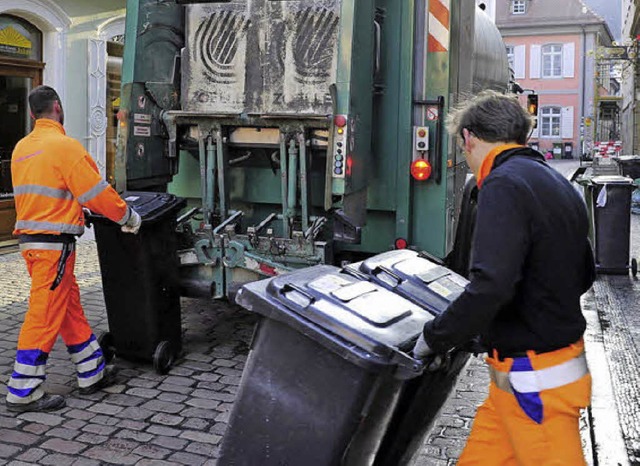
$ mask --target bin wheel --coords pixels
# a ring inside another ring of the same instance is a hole
[[[634,257],[631,261],[631,269],[632,275],[635,279],[636,275],[637,277],[638,267],[637,261]]]
[[[158,374],[166,374],[172,365],[174,361],[174,356],[173,351],[171,345],[168,341],[161,341],[157,346],[154,353],[153,360],[153,366],[155,370]]]
[[[116,354],[113,336],[110,332],[103,332],[98,338],[98,342],[102,350],[103,354],[106,364],[108,364],[112,361]]]

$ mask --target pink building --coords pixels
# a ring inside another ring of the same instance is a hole
[[[597,113],[597,84],[596,51],[598,46],[611,44],[612,36],[604,20],[596,15],[581,0],[496,0],[496,23],[504,39],[515,79],[527,93],[534,91],[539,97],[538,125],[530,139],[530,144],[543,152],[552,151],[556,157],[568,157],[590,156],[593,151]]]

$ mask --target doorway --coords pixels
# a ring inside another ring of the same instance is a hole
[[[28,95],[31,90],[41,84],[44,65],[41,61],[41,33],[30,24],[19,18],[0,14],[0,247],[15,244],[16,240],[12,236],[16,218],[13,188],[11,177],[11,156],[16,143],[31,131],[32,125],[28,105]]]
[[[13,188],[11,178],[11,155],[16,143],[30,132],[32,124],[28,108],[28,95],[31,90],[40,84],[41,70],[27,69],[3,64],[0,57],[0,195],[0,247],[12,243],[12,233],[15,223],[15,207],[13,197]]]

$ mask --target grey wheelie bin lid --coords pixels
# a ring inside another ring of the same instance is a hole
[[[402,393],[396,410],[376,458],[375,466],[395,466],[411,464],[418,453],[441,408],[455,384],[459,374],[469,358],[469,354],[461,350],[450,353],[450,362],[446,369],[435,372],[425,371],[421,377],[410,380]],[[346,267],[425,309],[434,316],[442,314],[451,302],[459,296],[470,281],[418,252],[406,249],[390,251],[374,256],[360,263],[352,264]]]
[[[464,290],[469,281],[449,269],[430,260],[416,251],[406,249],[386,252],[375,256],[360,263],[349,266],[356,268],[376,283],[408,299],[429,311],[432,315],[437,316],[444,312],[450,303],[456,299]]]
[[[290,326],[327,349],[356,365],[369,371],[390,371],[396,379],[404,380],[421,375],[424,367],[421,361],[414,359],[408,354],[425,323],[433,319],[432,315],[420,307],[374,283],[360,280],[332,266],[319,265],[272,279],[247,284],[240,289],[236,297],[236,302],[247,309]]]

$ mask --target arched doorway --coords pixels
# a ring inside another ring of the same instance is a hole
[[[43,36],[41,31],[28,21],[12,15],[2,14],[0,18],[0,247],[13,243],[11,234],[15,223],[15,211],[11,178],[11,154],[16,143],[31,131],[31,122],[27,98],[29,91],[42,83],[43,64]]]

